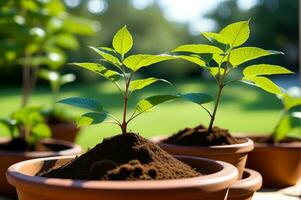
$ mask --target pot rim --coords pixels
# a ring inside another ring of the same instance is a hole
[[[250,192],[254,192],[260,189],[262,185],[263,180],[261,174],[254,170],[245,168],[247,169],[244,169],[244,174],[247,174],[247,177],[240,180],[239,180],[232,185],[229,192],[233,194],[241,194],[241,192],[238,192],[244,190]]]
[[[4,150],[0,150],[0,156],[3,157],[13,157],[11,156],[18,157],[25,157],[31,159],[31,158],[44,157],[57,156],[61,156],[73,154],[80,154],[82,151],[82,149],[80,145],[67,141],[60,140],[49,138],[48,139],[44,139],[40,140],[40,143],[45,144],[56,144],[64,146],[69,147],[68,149],[59,151],[28,151],[22,152]],[[8,137],[1,137],[0,139],[0,143],[2,142],[6,142],[11,139]]]
[[[256,148],[301,148],[301,141],[297,142],[285,143],[273,143],[275,144],[269,143],[258,143],[254,142],[255,149]],[[249,134],[248,138],[267,138],[267,136],[250,136]]]
[[[215,190],[211,188],[224,188],[225,183],[229,186],[233,184],[238,178],[238,171],[235,167],[228,163],[190,156],[175,156],[179,159],[192,159],[218,165],[222,168],[219,171],[211,174],[190,178],[170,180],[134,181],[102,181],[78,180],[40,177],[36,176],[25,175],[20,172],[20,168],[25,165],[36,164],[39,162],[47,160],[49,161],[54,160],[71,159],[76,156],[58,156],[56,157],[40,158],[19,162],[9,167],[6,173],[7,180],[13,185],[22,185],[22,183],[34,185],[38,187],[55,187],[53,188],[61,187],[68,189],[105,190],[119,190],[123,191],[132,190],[162,190],[175,189],[196,188],[205,191]]]
[[[211,155],[218,154],[227,154],[240,153],[244,153],[252,151],[254,148],[254,143],[251,139],[244,137],[237,137],[237,138],[246,140],[245,141],[245,142],[237,144],[225,145],[202,146],[183,146],[181,145],[169,144],[161,141],[167,137],[154,137],[153,140],[154,141],[161,147],[171,149],[176,149],[180,150],[184,152],[189,151],[198,151],[201,153],[199,154],[206,152],[206,154],[213,154]]]

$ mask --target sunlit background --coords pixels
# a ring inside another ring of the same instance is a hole
[[[160,53],[167,52],[181,44],[206,42],[205,38],[201,36],[201,31],[219,31],[223,26],[236,21],[251,19],[251,35],[246,45],[276,50],[284,52],[286,56],[276,56],[262,59],[258,61],[274,64],[279,64],[297,73],[295,75],[274,77],[275,81],[285,88],[300,85],[298,78],[299,68],[298,53],[298,0],[64,0],[62,5],[66,11],[73,15],[86,18],[91,28],[86,30],[84,26],[70,25],[72,29],[82,30],[82,34],[78,35],[79,43],[75,44],[74,48],[64,49],[62,55],[58,51],[48,52],[44,55],[49,59],[61,65],[41,63],[41,68],[55,69],[64,73],[71,72],[77,74],[77,81],[62,88],[60,98],[70,96],[81,96],[92,97],[101,99],[108,110],[119,113],[121,108],[120,97],[113,86],[87,71],[80,70],[67,64],[68,62],[95,61],[99,59],[88,47],[89,45],[96,46],[110,46],[113,35],[120,27],[126,24],[134,37],[134,44],[133,53]],[[280,102],[274,95],[268,94],[256,88],[240,84],[236,84],[226,89],[223,97],[217,124],[229,129],[235,133],[269,133],[278,119],[281,107]],[[208,92],[214,96],[216,90],[215,86],[205,73],[196,66],[184,61],[175,61],[163,63],[141,71],[140,76],[148,75],[167,79],[173,82],[174,86],[155,85],[134,97],[131,102],[131,108],[134,108],[135,102],[140,98],[151,94],[168,92],[173,93],[184,91],[189,92]],[[208,122],[208,117],[204,111],[195,105],[182,101],[164,105],[151,113],[144,115],[131,125],[131,129],[147,136],[173,133],[182,128]],[[5,51],[1,51],[0,70],[0,117],[5,117],[20,106],[22,87],[22,70],[19,62],[14,61],[18,54],[13,51],[14,43],[10,29],[0,17],[0,45]],[[82,132],[77,141],[85,147],[93,146],[103,137],[117,133],[118,129],[109,125],[100,125],[86,128]],[[50,105],[50,89],[46,81],[38,80],[37,85],[30,100],[30,104],[37,104],[46,107]],[[14,23],[21,24],[23,19],[21,13],[15,13]],[[78,115],[81,110],[74,110],[68,106],[63,108]],[[59,26],[60,22],[57,18],[53,18],[53,26]],[[34,34],[44,34],[36,29]],[[15,33],[18,29],[11,28]],[[6,3],[0,2],[1,7]]]

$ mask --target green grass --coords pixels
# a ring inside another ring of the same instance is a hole
[[[238,83],[225,88],[221,103],[216,120],[216,125],[224,128],[228,128],[233,134],[250,134],[257,133],[259,134],[271,132],[280,114],[280,110],[281,106],[280,102],[274,95],[264,92],[257,88]],[[209,116],[200,106],[183,100],[178,101],[161,105],[157,108],[150,112],[142,115],[129,126],[130,129],[146,137],[158,135],[168,135],[186,127],[192,127],[201,123],[208,124]],[[74,96],[78,96],[98,98],[103,102],[104,108],[120,116],[122,105],[121,98],[114,86],[109,83],[98,83],[96,84],[88,84],[67,86],[63,90],[60,98]],[[176,83],[172,86],[162,84],[158,84],[150,87],[144,91],[137,92],[130,101],[130,109],[134,108],[136,102],[141,98],[156,94],[184,92],[208,92],[214,96],[216,90],[215,86],[212,82],[196,81],[192,80],[184,83],[180,82]],[[83,128],[76,142],[86,148],[91,147],[98,143],[105,137],[120,133],[119,128],[109,124],[102,124]],[[20,105],[20,89],[16,88],[2,88],[0,90],[0,117],[6,117]],[[31,104],[48,106],[51,102],[49,88],[38,88],[33,95],[31,100]],[[85,112],[82,110],[76,110],[66,106],[64,108],[68,110],[79,114]],[[212,104],[205,105],[212,110]],[[4,130],[0,128],[1,133],[5,134]]]

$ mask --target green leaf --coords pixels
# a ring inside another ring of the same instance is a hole
[[[219,74],[222,75],[224,74],[225,70],[223,68],[215,67],[207,67],[206,70],[209,71],[210,74],[215,77],[215,76]]]
[[[241,48],[233,49],[229,58],[229,62],[234,66],[232,67],[236,67],[241,64],[248,61],[261,57],[271,55],[279,54],[283,54],[282,52],[265,50],[260,48],[254,47],[239,47]]]
[[[54,41],[55,39],[55,43],[60,46],[67,49],[74,50],[78,49],[79,48],[79,44],[75,36],[71,34],[67,33],[62,33],[52,38]]]
[[[261,77],[251,76],[249,77],[245,77],[243,78],[243,82],[253,85],[257,86],[257,87],[261,88],[266,91],[275,94],[280,94],[282,92],[280,88],[274,83],[269,79],[265,77]]]
[[[166,102],[174,100],[180,97],[176,95],[155,95],[157,96],[152,96],[142,100],[138,102],[137,107],[136,105],[136,110],[140,113],[146,112],[151,110],[158,105]]]
[[[114,49],[120,54],[121,54],[122,57],[131,49],[133,45],[133,41],[132,36],[128,30],[127,29],[126,25],[119,30],[117,32],[114,36],[112,46],[113,44]]]
[[[71,97],[59,101],[56,103],[60,103],[68,105],[77,107],[82,108],[88,109],[93,111],[97,111],[99,112],[103,110],[103,108],[101,104],[98,100],[89,98],[75,97]]]
[[[285,110],[287,110],[287,111],[295,107],[300,106],[301,106],[301,97],[293,97],[286,94],[283,94],[279,95],[282,100],[282,101],[284,105]]]
[[[107,79],[115,82],[119,80],[122,76],[122,75],[117,72],[113,70],[110,70],[105,67],[101,64],[95,63],[70,63],[73,64],[91,71],[96,73]]]
[[[283,117],[278,126],[276,129],[276,132],[274,134],[274,138],[277,140],[275,141],[279,141],[286,137],[287,133],[289,133],[292,129],[293,128],[291,122],[291,117],[288,113],[287,115]]]
[[[90,36],[95,35],[95,34],[99,28],[100,24],[98,22],[86,19],[86,18],[76,16],[64,13],[64,15],[62,15],[63,22],[62,31],[64,31],[75,34],[79,35],[83,35]]]
[[[126,58],[123,63],[124,63],[125,66],[134,71],[134,72],[139,70],[140,68],[144,67],[157,63],[164,61],[173,59],[177,58],[176,56],[166,55],[155,55],[143,54],[139,54],[137,55],[132,55]]]
[[[190,101],[199,105],[201,105],[207,103],[208,103],[214,100],[210,95],[203,93],[185,93],[187,94],[183,94],[179,95]]]
[[[230,44],[230,42],[228,38],[218,33],[208,32],[203,32],[202,35],[210,41],[212,42],[216,41],[223,44]]]
[[[185,45],[182,45],[173,50],[172,52],[186,52],[198,54],[220,54],[225,53],[222,50],[216,47],[211,45],[201,44],[189,44]]]
[[[95,124],[98,124],[104,121],[107,117],[108,116],[107,113],[101,112],[89,112],[84,114],[80,117],[79,118],[77,121],[77,126],[79,127],[83,126],[87,126]]]
[[[34,126],[33,127],[31,131],[32,135],[35,139],[36,140],[42,139],[45,138],[49,138],[51,135],[51,131],[47,125],[48,124],[43,123],[39,123]]]
[[[100,47],[98,48],[90,46],[91,49],[97,53],[103,58],[107,61],[113,64],[121,65],[121,64],[116,54],[115,50],[112,49],[107,47]]]
[[[133,92],[137,90],[143,89],[143,88],[152,84],[156,82],[160,81],[170,84],[172,84],[166,80],[162,79],[159,79],[151,77],[151,78],[136,80],[132,81],[130,84],[129,88],[131,92]]]
[[[184,55],[179,55],[181,56],[177,56],[177,57],[191,62],[197,64],[197,65],[202,67],[206,66],[206,62],[202,60],[199,56],[193,55],[188,56]]]
[[[293,74],[293,72],[283,67],[277,65],[263,64],[259,64],[257,65],[253,65],[246,67],[243,71],[243,75],[246,77],[252,77],[262,75],[269,75],[286,74]]]
[[[241,45],[246,42],[249,37],[250,32],[249,25],[249,20],[247,21],[242,21],[233,23],[227,26],[220,31],[220,34],[226,38],[227,38],[229,42],[231,47],[236,47]]]

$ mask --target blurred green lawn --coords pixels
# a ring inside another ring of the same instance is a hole
[[[236,83],[225,88],[220,107],[217,117],[216,124],[221,127],[230,129],[233,134],[242,133],[247,135],[251,133],[264,134],[271,132],[280,115],[281,104],[279,100],[273,95],[254,87],[245,85],[242,83]],[[174,102],[163,104],[152,111],[142,115],[130,124],[130,129],[144,136],[149,137],[157,135],[168,135],[186,127],[192,127],[201,123],[208,124],[209,117],[207,113],[198,105],[183,100],[179,100]],[[76,96],[99,98],[103,103],[105,109],[121,116],[121,110],[122,106],[121,97],[115,87],[110,83],[87,84],[66,86],[62,91],[60,98]],[[150,87],[143,91],[138,91],[130,101],[130,109],[134,109],[136,102],[141,98],[157,94],[184,92],[207,92],[215,96],[216,89],[213,82],[201,80],[189,80],[191,81],[178,82],[171,86],[159,83]],[[109,136],[120,132],[118,128],[110,124],[101,124],[84,128],[77,139],[77,142],[85,148],[92,147],[101,141],[103,137]],[[15,87],[0,87],[0,117],[6,117],[20,105],[20,96],[21,90]],[[31,104],[40,105],[49,105],[51,100],[50,95],[50,90],[46,87],[36,89],[32,97]],[[64,109],[80,114],[85,110],[77,110],[65,105]],[[0,127],[0,135],[5,134],[4,129]],[[212,104],[205,105],[212,109]]]

